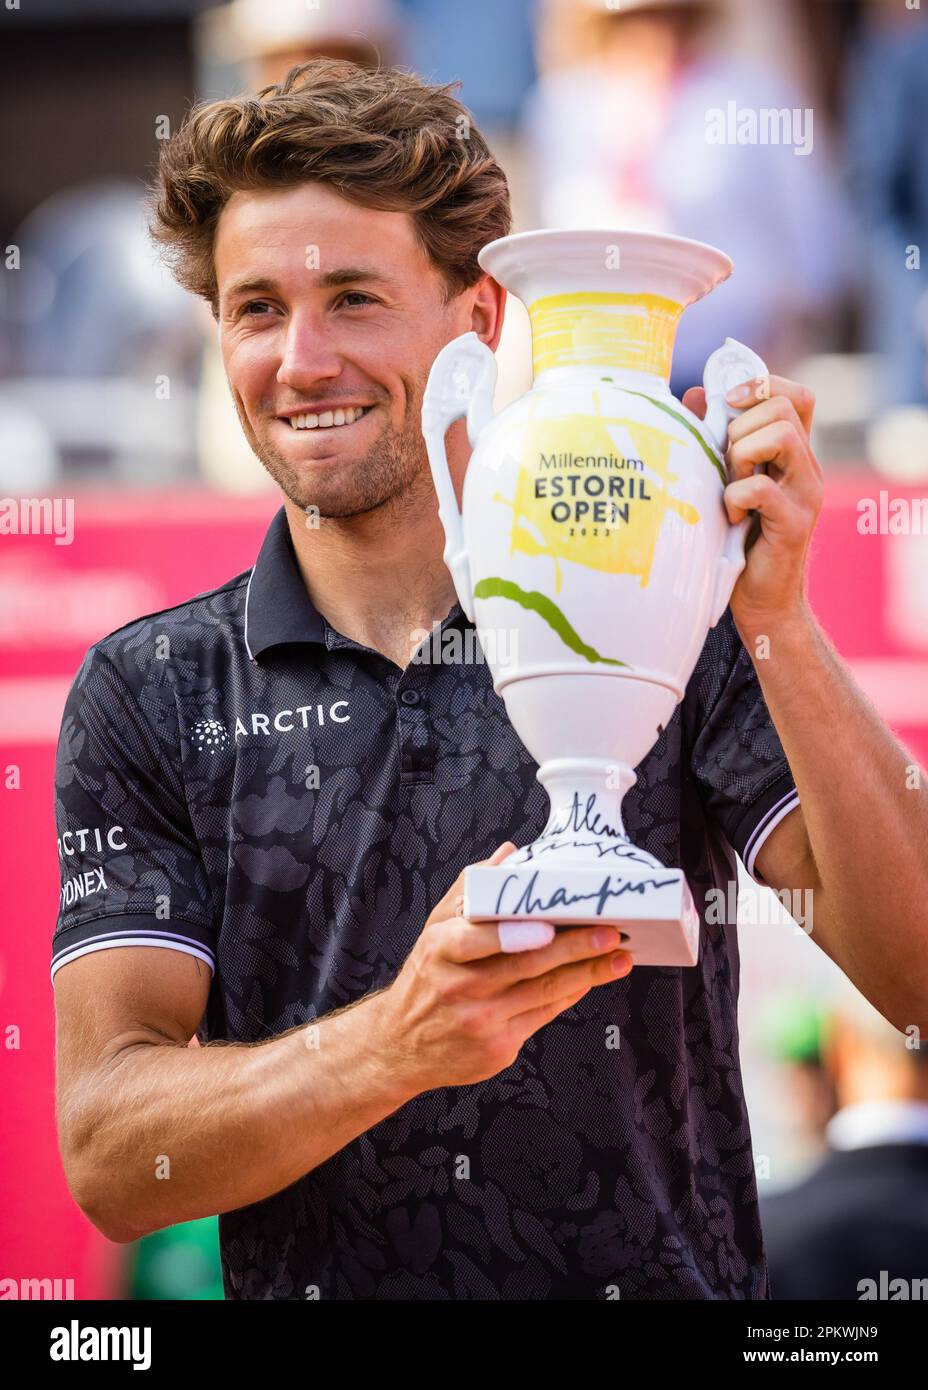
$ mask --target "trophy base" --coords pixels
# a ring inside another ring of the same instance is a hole
[[[694,966],[698,960],[700,919],[682,869],[628,865],[620,872],[604,872],[600,866],[572,865],[541,867],[532,862],[514,863],[510,860],[497,865],[473,865],[465,868],[463,916],[475,921],[542,919],[557,924],[581,925],[599,923],[615,925],[622,934],[622,948],[630,951],[635,965],[670,966]]]

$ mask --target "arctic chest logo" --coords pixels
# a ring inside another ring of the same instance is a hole
[[[194,749],[212,754],[242,740],[302,730],[313,730],[331,724],[342,724],[350,721],[349,701],[342,699],[328,705],[318,704],[280,710],[272,713],[256,711],[236,719],[231,732],[221,720],[214,718],[199,719],[191,727],[190,736]]]
[[[191,740],[195,748],[202,751],[209,751],[211,754],[228,745],[230,741],[228,733],[224,726],[218,719],[204,719],[196,722],[191,728]]]

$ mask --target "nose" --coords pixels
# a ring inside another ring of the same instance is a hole
[[[276,377],[280,384],[298,390],[305,390],[317,382],[337,377],[342,372],[343,362],[323,321],[316,315],[309,313],[294,313],[288,325],[282,360]]]

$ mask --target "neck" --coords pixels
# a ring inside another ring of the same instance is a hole
[[[453,583],[443,560],[444,537],[430,476],[426,473],[419,488],[373,511],[348,518],[322,518],[316,528],[307,528],[305,513],[291,501],[284,502],[297,561],[312,602],[332,628],[348,638],[382,653],[404,670],[424,632],[447,616],[456,600]]]

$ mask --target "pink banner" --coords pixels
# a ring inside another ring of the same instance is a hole
[[[157,611],[221,583],[251,566],[277,502],[275,494],[243,501],[194,491],[137,495],[83,495],[74,499],[72,539],[61,545],[49,533],[0,536],[0,723],[4,785],[2,840],[8,850],[3,942],[0,948],[0,1021],[4,1040],[3,1171],[0,1186],[0,1279],[72,1279],[75,1298],[116,1297],[123,1251],[100,1237],[69,1197],[58,1155],[54,1121],[54,1020],[48,958],[59,890],[52,803],[54,751],[64,698],[83,654],[92,642],[144,613]],[[812,545],[810,594],[818,618],[885,719],[923,763],[928,759],[928,537],[917,525],[921,500],[912,490],[882,488],[879,480],[863,474],[831,482]]]

